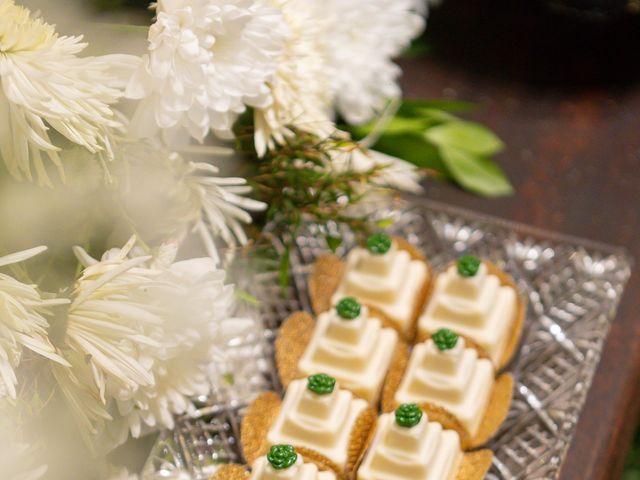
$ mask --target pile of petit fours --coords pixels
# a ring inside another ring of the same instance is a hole
[[[283,323],[276,341],[276,363],[285,390],[284,399],[274,392],[265,392],[250,405],[242,422],[241,443],[251,470],[239,465],[226,465],[218,470],[213,479],[313,480],[351,479],[368,480],[458,480],[483,479],[491,464],[493,453],[482,446],[496,433],[507,414],[512,398],[513,378],[502,371],[516,350],[527,305],[512,279],[493,264],[473,256],[463,256],[440,272],[433,272],[426,258],[407,242],[378,232],[367,239],[365,246],[352,249],[344,260],[329,254],[318,259],[308,280],[315,316],[305,312],[294,313]]]

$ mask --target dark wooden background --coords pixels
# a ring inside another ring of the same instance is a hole
[[[477,102],[481,108],[469,117],[489,125],[505,142],[508,149],[497,158],[517,189],[511,198],[482,199],[445,184],[429,181],[427,197],[544,228],[627,247],[636,260],[640,260],[640,45],[640,17],[622,16],[609,19],[581,19],[552,12],[540,2],[532,0],[447,0],[430,15],[426,38],[430,51],[427,56],[402,60],[404,94],[410,98],[453,98]],[[635,268],[622,302],[562,472],[562,479],[607,480],[619,478],[640,410],[640,268]]]

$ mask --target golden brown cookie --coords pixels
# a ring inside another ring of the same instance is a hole
[[[493,451],[486,449],[471,452],[467,452],[464,454],[462,462],[456,475],[454,480],[481,480],[485,478],[486,474],[490,467],[493,459]]]
[[[276,365],[283,387],[286,389],[292,380],[302,377],[298,370],[298,364],[308,345],[312,337],[315,326],[315,321],[311,315],[305,312],[299,311],[292,314],[284,321],[279,330],[277,338],[275,342],[275,351]]]
[[[236,464],[228,464],[220,467],[216,471],[210,478],[210,480],[246,480],[251,476],[244,466]]]

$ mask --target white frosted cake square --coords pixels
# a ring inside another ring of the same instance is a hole
[[[460,259],[457,265],[453,265],[437,277],[430,300],[418,323],[419,336],[423,337],[442,328],[450,329],[471,339],[485,350],[495,365],[499,365],[511,334],[518,307],[517,293],[511,286],[501,285],[500,279],[488,271],[487,265],[472,257],[467,256]],[[471,258],[478,268],[461,270],[460,262]]]
[[[291,381],[287,390],[279,414],[268,433],[267,440],[269,444],[289,444],[308,448],[319,452],[340,467],[345,468],[348,459],[350,435],[358,417],[369,405],[365,400],[355,398],[351,392],[335,386],[335,380],[326,375],[313,375],[308,379]],[[333,386],[328,388],[331,383],[328,379],[333,380]]]
[[[393,329],[383,328],[380,319],[369,317],[368,309],[352,298],[348,297],[340,300],[335,308],[322,314],[318,317],[312,338],[298,364],[298,371],[306,376],[319,372],[326,373],[336,378],[341,387],[349,390],[374,405],[377,401],[385,378],[391,362],[398,339],[398,335]]]
[[[418,298],[428,280],[429,272],[427,265],[424,261],[414,260],[408,251],[398,248],[397,244],[384,234],[376,234],[368,239],[368,248],[356,247],[350,251],[346,259],[346,269],[341,282],[332,298],[332,305],[345,297],[354,297],[364,304],[375,307],[396,323],[402,333],[406,334],[411,330]],[[372,239],[384,239],[390,243],[378,249]]]
[[[458,435],[455,431],[443,429],[439,423],[428,421],[427,415],[415,405],[403,405],[394,413],[380,415],[372,442],[357,472],[357,480],[453,480],[462,461],[463,456]]]

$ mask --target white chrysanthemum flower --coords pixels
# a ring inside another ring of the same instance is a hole
[[[332,98],[330,73],[327,67],[327,54],[323,40],[326,30],[331,26],[324,21],[320,6],[305,0],[272,0],[272,4],[280,8],[291,33],[285,44],[284,50],[278,61],[278,68],[273,79],[269,83],[273,97],[273,103],[267,107],[255,110],[255,144],[258,155],[263,156],[267,149],[273,148],[276,143],[283,143],[285,138],[293,135],[291,128],[314,134],[321,138],[329,136],[335,129],[329,113],[332,107]]]
[[[414,193],[419,193],[423,190],[419,183],[422,176],[417,169],[415,165],[401,159],[379,152],[372,150],[367,150],[360,148],[349,148],[347,149],[338,149],[333,152],[332,159],[332,167],[339,171],[345,171],[349,170],[357,172],[367,172],[372,170],[377,167],[381,167],[375,176],[372,177],[371,182],[375,185],[386,187],[390,187]]]
[[[184,217],[202,236],[205,242],[209,253],[216,259],[214,239],[220,237],[228,246],[243,245],[248,242],[242,224],[250,224],[252,220],[251,215],[247,212],[264,210],[268,207],[265,203],[246,197],[252,190],[244,178],[236,177],[219,177],[217,167],[206,163],[200,163],[188,162],[174,153],[171,157],[176,177],[178,181],[175,185],[174,193],[185,202],[183,207],[188,207],[188,214]]]
[[[58,355],[48,336],[49,323],[45,317],[52,306],[68,303],[66,299],[44,299],[35,286],[23,283],[8,275],[0,273],[0,397],[7,395],[15,399],[17,395],[16,386],[18,382],[15,370],[18,366],[25,349],[64,365],[68,365],[66,361]],[[15,264],[28,259],[44,251],[47,247],[39,247],[5,256],[0,258],[0,267]]]
[[[340,0],[322,0],[325,10],[333,18],[332,27],[325,37],[329,55],[329,60],[337,109],[348,122],[358,124],[371,120],[376,113],[383,109],[388,99],[400,96],[400,90],[396,82],[401,70],[393,63],[392,59],[400,54],[421,31],[424,25],[423,17],[415,11],[415,0],[351,0],[347,2]]]
[[[88,356],[81,351],[74,351],[68,350],[62,354],[71,366],[70,368],[64,367],[54,363],[50,365],[52,376],[56,383],[58,390],[65,400],[65,404],[79,425],[81,434],[85,438],[87,445],[91,445],[95,435],[102,431],[107,423],[112,421],[113,417],[109,414],[94,379],[94,374],[88,360]]]
[[[166,132],[170,140],[185,129],[189,135],[201,142],[210,130],[223,137],[230,137],[234,121],[248,106],[263,108],[271,103],[271,95],[266,83],[274,74],[287,32],[280,13],[267,5],[266,0],[159,0],[156,6],[157,18],[149,33],[149,54],[144,57],[144,66],[133,76],[127,90],[128,98],[143,99],[133,120],[133,132],[140,136],[151,136],[158,127]]]
[[[234,303],[233,287],[225,284],[225,273],[216,267],[216,262],[210,258],[198,258],[169,264],[162,262],[154,262],[154,268],[162,270],[163,286],[152,290],[164,319],[162,334],[157,340],[162,346],[156,356],[152,371],[156,380],[154,386],[140,388],[130,396],[122,396],[117,399],[118,412],[126,421],[131,432],[134,437],[159,428],[174,428],[174,416],[193,411],[192,397],[209,393],[211,384],[207,374],[207,368],[214,358],[216,351],[221,351],[227,345],[228,340],[250,325],[251,321],[233,318],[231,309]]]
[[[64,344],[66,357],[70,352],[86,358],[91,371],[94,385],[98,388],[102,401],[106,401],[106,395],[113,396],[124,390],[134,391],[142,386],[154,386],[154,379],[151,373],[152,359],[148,354],[151,349],[161,347],[159,343],[152,338],[154,331],[160,331],[162,318],[153,308],[149,288],[158,284],[159,273],[145,266],[150,256],[127,257],[136,242],[134,237],[123,248],[107,252],[101,261],[94,260],[80,248],[75,248],[76,255],[85,268],[74,289],[68,313],[66,334]]]
[[[77,56],[86,46],[79,37],[58,36],[52,26],[32,16],[26,8],[15,5],[14,0],[0,0],[0,153],[10,173],[16,177],[31,180],[36,177],[39,183],[51,185],[45,164],[46,157],[56,166],[64,179],[63,166],[59,155],[60,147],[50,138],[50,129],[54,130],[73,143],[83,146],[92,153],[103,152],[108,158],[112,155],[110,138],[112,129],[122,127],[110,106],[122,95],[117,87],[118,79],[110,72],[111,66],[118,69],[135,58],[122,55],[81,58]]]
[[[211,387],[205,371],[214,357],[213,347],[225,345],[229,334],[248,323],[232,319],[233,287],[224,284],[225,274],[210,257],[174,262],[176,245],[164,246],[154,258],[133,253],[135,241],[134,236],[123,248],[110,250],[100,261],[93,259],[83,249],[75,248],[76,254],[85,267],[72,296],[72,303],[69,309],[63,352],[73,365],[73,371],[82,386],[90,386],[113,419],[102,431],[122,441],[129,431],[135,437],[159,428],[173,428],[174,415],[184,414],[193,408],[191,397],[207,393]],[[101,410],[96,411],[90,396],[78,393],[78,389],[64,381],[80,410],[83,404],[92,410],[88,412],[75,412],[83,423],[94,421],[93,431],[99,433],[104,414]]]
[[[176,153],[171,153],[151,145],[137,145],[123,152],[131,166],[132,184],[125,193],[126,204],[134,218],[150,218],[152,222],[148,230],[181,240],[188,232],[195,232],[202,236],[208,252],[212,257],[217,258],[215,240],[220,238],[229,246],[243,245],[248,241],[242,225],[252,223],[250,212],[262,211],[267,208],[267,204],[246,197],[252,191],[245,178],[219,176],[218,168],[210,164],[191,162]],[[144,188],[140,189],[137,179],[144,183]],[[159,204],[163,210],[156,209]]]
[[[166,259],[154,263],[154,268],[161,272],[161,283],[153,287],[151,292],[155,307],[162,313],[163,320],[162,329],[155,333],[156,339],[161,346],[157,351],[152,370],[155,380],[153,385],[140,388],[128,395],[124,391],[117,399],[118,413],[126,419],[134,436],[139,436],[144,426],[154,428],[161,426],[173,429],[173,414],[185,413],[191,406],[190,397],[208,393],[209,385],[205,372],[210,359],[208,342],[202,341],[209,338],[208,331],[218,320],[224,320],[232,302],[233,288],[224,284],[225,272],[217,269],[215,261],[209,258],[191,260],[170,264],[172,255],[169,251]]]

